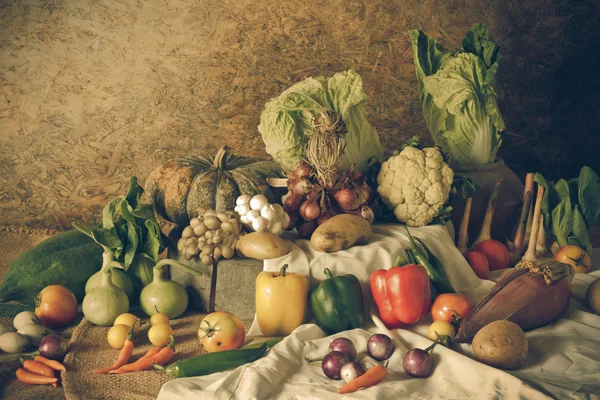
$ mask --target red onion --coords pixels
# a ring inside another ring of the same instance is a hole
[[[307,163],[306,162],[302,162],[288,173],[288,177],[295,178],[309,178],[312,173],[313,170],[311,166]]]
[[[317,224],[320,225],[332,217],[330,213],[328,212],[323,212],[317,219]]]
[[[347,211],[354,210],[361,206],[364,202],[359,195],[356,189],[352,189],[348,187],[345,187],[335,192],[334,197],[341,209]]]
[[[374,220],[374,213],[372,209],[368,206],[367,205],[363,205],[360,210],[361,211],[360,215],[370,223],[372,224]]]
[[[313,198],[309,198],[301,204],[299,212],[301,217],[306,221],[312,221],[318,218],[321,214],[321,210],[319,206],[315,200],[313,195]]]
[[[367,343],[367,351],[370,356],[379,361],[382,361],[390,358],[393,353],[394,349],[392,342],[390,337],[384,334],[373,334],[369,339]]]
[[[62,362],[68,350],[68,346],[66,340],[57,334],[50,334],[43,338],[40,343],[39,348],[40,355],[44,357]]]
[[[352,361],[356,358],[357,352],[353,342],[347,338],[342,337],[334,340],[330,343],[329,347],[330,351],[337,351],[341,352],[347,356],[350,361]]]
[[[296,193],[301,195],[305,195],[309,193],[314,189],[314,185],[306,178],[293,178],[288,180],[288,188],[291,192]]]
[[[342,366],[340,370],[340,374],[342,379],[345,383],[348,383],[360,376],[362,376],[365,372],[364,367],[359,363],[351,361]]]
[[[291,212],[297,211],[304,200],[304,196],[298,193],[288,192],[282,199],[283,204],[283,208],[288,214]]]
[[[290,216],[290,221],[286,229],[287,230],[291,230],[295,228],[297,224],[300,219],[299,213],[297,212],[291,212],[287,214]]]
[[[311,221],[309,221],[299,220],[296,226],[296,229],[299,235],[303,238],[310,238],[312,234],[315,230],[317,228],[317,224],[315,220]]]
[[[337,380],[341,379],[341,369],[343,365],[349,362],[348,357],[344,354],[338,351],[333,351],[324,356],[322,363],[322,369],[324,373],[328,378]]]

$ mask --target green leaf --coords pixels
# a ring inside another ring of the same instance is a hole
[[[72,225],[79,231],[83,233],[89,237],[93,239],[93,237],[92,230],[84,226],[77,222],[73,222]]]
[[[569,203],[571,203],[569,186],[566,180],[562,179],[559,179],[554,186],[555,191],[558,196],[559,203],[566,199],[568,199]]]
[[[469,197],[473,197],[476,192],[481,189],[481,185],[479,183],[472,179],[455,173],[452,186],[452,190],[454,191],[465,199]]]
[[[586,223],[588,229],[592,227],[598,219],[600,212],[600,179],[596,173],[590,168],[585,166],[580,170],[578,196],[582,215]]]
[[[159,254],[164,250],[164,246],[162,242],[162,236],[159,225],[155,222],[149,220],[145,222],[146,229],[147,227],[147,232],[143,239],[141,246],[140,252],[146,255],[150,259],[157,263]]]
[[[102,227],[107,228],[105,229],[110,229],[114,227],[114,220],[117,216],[121,208],[121,204],[125,198],[122,197],[117,197],[111,201],[104,207],[102,215]]]
[[[572,210],[570,200],[567,192],[567,196],[559,203],[557,207],[552,210],[551,219],[552,217],[552,231],[555,236],[560,247],[564,247],[567,243],[567,237],[570,235],[572,227]]]
[[[568,183],[569,193],[571,204],[573,208],[577,205],[579,204],[578,197],[578,190],[579,186],[578,183],[579,179],[577,178],[572,178],[566,183]]]
[[[133,209],[137,208],[141,197],[144,192],[143,188],[137,184],[137,177],[132,176],[130,180],[130,186],[126,195],[125,198],[129,204]]]
[[[588,254],[593,254],[593,250],[584,218],[578,206],[575,206],[572,217],[572,235],[580,244],[579,246],[585,249]]]
[[[465,37],[462,41],[463,51],[473,53],[483,60],[487,68],[489,68],[500,60],[501,56],[499,50],[499,46],[495,43],[491,37],[491,35],[483,23],[479,23],[472,26],[470,30],[466,33]]]
[[[152,206],[148,204],[139,203],[137,208],[133,209],[131,213],[136,219],[141,220],[154,220],[155,218],[154,212]],[[139,221],[138,224],[139,226]]]

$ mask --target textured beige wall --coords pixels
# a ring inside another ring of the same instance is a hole
[[[441,40],[447,47],[457,47],[465,31],[475,22],[485,22],[501,44],[505,57],[500,78],[501,106],[510,127],[501,153],[518,168],[524,169],[521,153],[510,150],[512,144],[540,143],[541,137],[553,123],[548,118],[553,89],[549,83],[573,50],[573,44],[585,40],[576,34],[582,29],[593,29],[594,3],[581,1],[571,8],[568,1],[534,1],[478,0],[326,1],[304,0],[137,0],[0,0],[0,225],[64,228],[74,219],[92,222],[108,199],[125,191],[131,174],[144,180],[152,168],[170,158],[215,150],[227,144],[237,153],[260,157],[266,156],[257,126],[264,102],[295,82],[312,75],[329,74],[352,67],[363,75],[369,99],[370,118],[388,151],[400,144],[407,135],[427,135],[418,101],[407,29],[419,28]]]

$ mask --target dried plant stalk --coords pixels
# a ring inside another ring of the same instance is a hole
[[[329,110],[317,113],[313,118],[313,132],[307,144],[306,155],[307,161],[315,168],[318,181],[323,187],[332,188],[337,179],[338,173],[338,167],[344,151],[345,143],[343,139],[347,131],[344,123],[335,112]]]

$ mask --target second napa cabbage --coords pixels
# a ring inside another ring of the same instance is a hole
[[[374,156],[381,160],[383,152],[376,129],[368,123],[365,107],[367,97],[363,89],[362,77],[354,71],[350,70],[337,73],[330,77],[308,78],[295,84],[267,103],[262,111],[258,129],[266,146],[266,150],[286,172],[304,160],[307,142],[314,129],[313,118],[317,113],[327,110],[334,111],[345,126],[345,150],[338,169],[345,172],[354,162],[356,170],[366,172],[369,159]]]
[[[495,79],[501,55],[498,47],[483,24],[475,24],[467,33],[462,41],[462,48],[457,51],[447,50],[434,39],[417,30],[408,31],[412,41],[416,74],[419,82],[420,98],[425,119],[435,143],[449,156],[451,165],[486,164],[495,162],[497,152],[502,141],[499,132],[505,129],[505,124],[498,108],[495,87]]]

